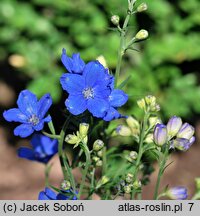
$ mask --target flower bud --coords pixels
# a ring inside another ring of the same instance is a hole
[[[129,156],[132,161],[137,159],[137,157],[138,153],[135,151],[131,151],[129,155]]]
[[[161,123],[162,123],[161,119],[156,116],[151,116],[153,117],[149,117],[149,127],[151,128],[155,126],[156,124]]]
[[[93,149],[94,151],[98,151],[102,149],[104,146],[104,142],[103,141],[98,139],[98,140],[95,141],[93,145]]]
[[[141,3],[137,8],[137,12],[139,12],[139,13],[147,10],[148,8],[147,4],[145,3]]]
[[[77,144],[79,141],[80,140],[76,135],[72,134],[68,134],[65,138],[65,142],[66,142],[70,144]]]
[[[130,173],[128,173],[125,178],[125,181],[128,183],[132,183],[133,179],[133,175]]]
[[[142,29],[142,30],[139,31],[135,36],[136,39],[139,40],[143,40],[147,38],[148,38],[148,31]]]
[[[131,116],[130,115],[127,119],[126,117],[126,121],[129,127],[132,128],[139,128],[140,127],[139,123],[136,119]]]
[[[88,131],[89,127],[89,124],[85,123],[80,123],[79,126],[79,132],[81,137],[83,137],[87,136]]]
[[[182,121],[180,117],[179,117],[174,116],[170,118],[167,124],[167,131],[170,138],[174,137],[178,132],[180,129],[182,125]]]
[[[133,184],[133,188],[136,189],[142,188],[141,187],[141,181],[135,180]]]
[[[149,95],[145,97],[146,104],[149,105],[155,105],[156,103],[156,97],[151,95]]]
[[[124,192],[128,194],[132,192],[131,191],[132,187],[129,185],[125,185],[123,188]]]
[[[120,25],[119,24],[120,18],[118,15],[113,15],[111,18],[111,22],[116,26]]]
[[[157,124],[155,127],[153,137],[155,143],[159,146],[161,146],[166,143],[168,139],[167,134],[167,127],[165,125],[161,124]]]
[[[153,134],[151,133],[147,135],[144,141],[146,143],[153,143]]]
[[[166,192],[166,195],[170,198],[176,200],[182,200],[187,199],[187,189],[184,187],[180,187],[181,186],[177,187],[174,187],[170,189]]]
[[[104,156],[103,155],[103,150],[101,150],[97,152],[97,155],[100,157]]]
[[[116,129],[116,133],[119,135],[124,136],[131,136],[132,133],[129,127],[123,125],[119,125]]]
[[[66,180],[64,180],[61,184],[61,189],[64,190],[69,190],[71,186],[70,182]]]
[[[98,167],[101,167],[103,164],[102,160],[98,160],[96,163],[97,168]]]
[[[99,157],[95,156],[93,158],[92,156],[92,161],[96,162],[95,163],[99,161],[101,159]]]
[[[102,55],[99,56],[95,59],[97,60],[105,67],[103,68],[108,68],[108,67],[105,57]]]
[[[146,110],[146,104],[144,99],[141,99],[137,101],[137,103],[140,109],[145,110]]]
[[[180,138],[190,139],[193,135],[194,133],[194,127],[193,127],[189,124],[188,123],[184,123],[178,132],[177,137]]]
[[[104,185],[109,182],[110,179],[106,176],[102,176],[102,177],[97,183],[96,189],[97,189],[103,185]]]

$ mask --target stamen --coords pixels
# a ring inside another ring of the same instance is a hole
[[[92,88],[85,88],[82,92],[82,93],[85,99],[86,98],[87,99],[94,98],[94,92]]]

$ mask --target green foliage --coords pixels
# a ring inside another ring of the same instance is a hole
[[[80,52],[82,57],[86,62],[90,60],[94,59],[100,55],[104,55],[111,71],[116,67],[117,52],[119,41],[118,32],[110,30],[111,24],[109,20],[112,14],[117,14],[123,19],[127,6],[127,2],[123,0],[96,0],[92,1],[86,0],[76,0],[72,1],[60,0],[56,1],[52,0],[32,0],[28,1],[6,0],[1,0],[0,3],[0,48],[0,60],[9,62],[13,67],[13,73],[22,74],[30,80],[27,87],[36,93],[39,97],[47,92],[51,93],[55,102],[59,101],[61,94],[61,90],[59,82],[59,76],[66,70],[61,66],[60,59],[61,51],[64,46],[67,50],[67,52],[70,56],[73,52]],[[197,85],[197,78],[198,68],[195,64],[200,56],[200,49],[199,42],[200,34],[198,30],[200,23],[200,14],[198,8],[200,8],[200,4],[199,0],[177,0],[173,1],[167,0],[145,0],[148,5],[148,9],[145,13],[137,14],[135,20],[133,17],[129,27],[131,32],[130,37],[131,39],[140,28],[144,28],[149,31],[150,37],[147,41],[136,46],[140,53],[132,51],[128,51],[122,72],[121,84],[130,74],[131,76],[126,87],[130,97],[129,103],[127,107],[129,113],[138,113],[135,101],[139,98],[147,94],[152,94],[157,96],[161,105],[163,114],[167,117],[175,114],[186,118],[192,116],[193,112],[200,113],[200,105],[196,102],[200,100],[200,89]],[[19,67],[15,68],[10,58],[13,54],[21,56],[26,61]],[[138,0],[138,5],[144,1]]]

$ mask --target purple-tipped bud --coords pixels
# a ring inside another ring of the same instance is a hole
[[[166,194],[169,198],[176,200],[182,200],[187,199],[187,189],[184,187],[178,186],[180,187],[174,187],[168,190]]]
[[[194,134],[194,127],[187,123],[184,123],[178,132],[177,135],[178,138],[184,138],[189,140]]]
[[[168,138],[167,133],[167,127],[165,125],[161,124],[157,124],[155,127],[153,137],[155,143],[159,146],[161,146],[166,143]]]
[[[175,136],[178,132],[180,129],[182,125],[182,121],[180,117],[174,116],[170,118],[167,124],[167,128],[168,136],[171,138]]]
[[[193,136],[190,140],[183,138],[177,138],[171,142],[171,147],[173,148],[177,148],[178,150],[185,151],[189,149],[190,147],[194,142],[195,141],[195,137]]]

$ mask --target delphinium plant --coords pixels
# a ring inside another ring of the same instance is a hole
[[[48,112],[52,104],[52,99],[50,94],[45,94],[39,101],[34,93],[24,89],[19,95],[17,102],[18,108],[9,109],[3,113],[4,118],[10,122],[11,121],[22,123],[14,129],[14,134],[23,138],[31,136],[31,141],[32,149],[21,147],[18,152],[18,156],[27,159],[40,162],[45,164],[45,174],[46,178],[44,190],[39,193],[38,199],[50,200],[91,199],[95,193],[102,199],[115,199],[119,196],[128,199],[142,199],[142,186],[148,183],[149,176],[152,172],[152,161],[144,160],[144,156],[150,154],[155,155],[155,159],[159,162],[159,170],[154,194],[151,198],[158,199],[163,196],[173,199],[187,199],[187,188],[180,186],[159,190],[162,176],[168,165],[168,160],[170,153],[176,150],[184,151],[188,150],[195,140],[194,135],[194,129],[189,123],[182,123],[182,119],[176,116],[171,117],[166,125],[162,123],[159,115],[160,107],[154,96],[148,95],[136,102],[143,113],[143,119],[138,119],[132,116],[127,116],[126,113],[122,114],[117,110],[128,101],[128,94],[122,90],[129,80],[129,75],[124,81],[120,82],[121,62],[127,50],[134,50],[134,44],[148,38],[148,32],[142,29],[137,32],[134,37],[129,38],[129,22],[132,16],[136,13],[140,13],[148,9],[145,3],[136,6],[136,0],[128,0],[128,8],[125,20],[122,23],[118,15],[112,15],[111,20],[120,36],[120,42],[116,70],[113,74],[102,60],[96,60],[85,63],[78,53],[73,54],[72,57],[68,56],[66,51],[63,47],[61,59],[66,71],[60,78],[62,88],[66,94],[65,107],[65,112],[60,114],[66,119],[60,131],[54,127],[53,120]],[[58,188],[52,185],[49,180],[49,174],[51,167],[48,162],[56,153],[58,153],[63,176],[63,180]],[[72,172],[74,168],[79,168],[81,175],[80,181],[75,178]],[[127,139],[132,139],[131,146],[127,146],[122,142]],[[68,150],[70,145],[75,152],[70,158]],[[118,139],[123,143],[118,145],[110,141]],[[111,127],[113,121],[120,122],[119,126]],[[44,130],[44,123],[48,124],[49,131]]]

